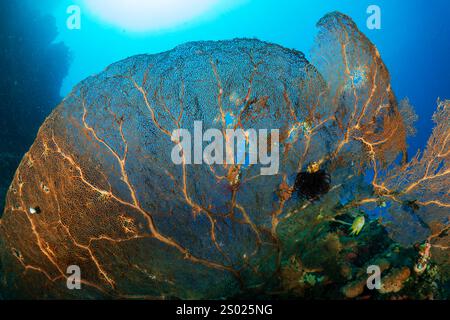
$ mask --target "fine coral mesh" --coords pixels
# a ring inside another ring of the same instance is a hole
[[[19,279],[10,279],[5,271],[3,282],[12,283],[11,292],[27,292],[27,297],[38,297],[46,287],[49,298],[80,297],[65,288],[67,266],[77,265],[82,268],[86,297],[147,298],[175,297],[189,299],[234,297],[246,288],[256,288],[280,278],[280,288],[271,288],[274,292],[290,290],[287,279],[300,269],[316,270],[319,258],[309,251],[301,257],[295,238],[304,234],[301,244],[315,245],[317,225],[334,220],[333,213],[357,208],[368,211],[383,202],[389,202],[392,217],[388,229],[393,238],[408,244],[427,239],[443,246],[448,237],[443,231],[448,224],[448,118],[449,102],[441,102],[435,116],[436,128],[423,155],[406,162],[405,152],[407,127],[391,87],[389,73],[377,50],[348,17],[335,12],[323,18],[310,64],[300,52],[257,40],[239,39],[230,41],[189,43],[162,54],[136,56],[114,64],[102,73],[81,82],[44,123],[34,144],[23,159],[8,193],[6,208],[0,224],[1,252],[4,270],[21,270]],[[277,175],[261,176],[261,164],[247,166],[230,164],[198,165],[175,165],[171,160],[171,132],[178,127],[193,130],[194,121],[202,121],[205,128],[224,129],[230,116],[233,125],[247,129],[280,129],[280,167]],[[322,249],[332,253],[342,251],[340,243],[331,235],[321,240]],[[401,206],[406,201],[416,201],[421,223]],[[306,167],[314,161],[323,169],[310,174]],[[410,235],[399,232],[406,225],[416,231]],[[448,250],[441,250],[439,260],[448,259]],[[298,269],[284,268],[286,260]],[[38,208],[39,214],[30,214],[30,208]],[[302,197],[291,197],[296,189]],[[368,178],[363,175],[368,170],[373,173]]]

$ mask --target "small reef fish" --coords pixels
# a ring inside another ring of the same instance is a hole
[[[361,231],[363,228],[365,224],[365,220],[364,216],[359,216],[354,219],[353,223],[350,228],[351,230],[350,236],[351,235],[358,235]]]
[[[427,242],[423,245],[419,254],[420,256],[418,261],[417,262],[414,267],[414,271],[418,274],[422,274],[426,269],[428,265],[428,263],[431,257],[431,244]]]
[[[32,214],[39,214],[41,211],[39,207],[30,207],[29,209],[29,213]]]

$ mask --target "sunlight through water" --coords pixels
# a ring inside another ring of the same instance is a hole
[[[84,2],[90,13],[97,17],[102,21],[127,30],[137,32],[157,31],[158,30],[177,27],[183,24],[191,22],[210,14],[216,14],[231,5],[235,4],[239,1],[209,0],[192,0],[188,1],[182,0],[129,0],[125,1],[121,0],[85,0]]]

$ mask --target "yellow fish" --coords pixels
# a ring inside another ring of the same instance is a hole
[[[359,216],[355,218],[351,227],[351,231],[350,235],[358,235],[361,231],[363,228],[365,224],[365,220],[364,216]]]

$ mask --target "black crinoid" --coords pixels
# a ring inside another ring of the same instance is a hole
[[[309,170],[300,172],[297,175],[294,187],[298,194],[300,198],[306,199],[312,201],[318,200],[322,196],[326,194],[330,189],[331,180],[330,176],[324,169],[319,169],[314,171]]]

